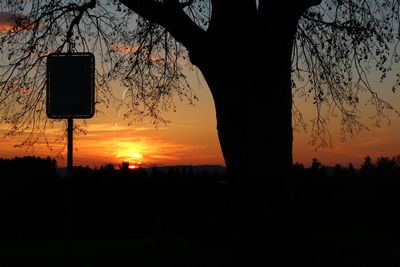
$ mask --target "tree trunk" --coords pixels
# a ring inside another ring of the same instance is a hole
[[[270,183],[272,178],[278,178],[284,176],[292,165],[292,125],[291,60],[293,40],[297,24],[297,20],[291,23],[285,20],[286,25],[269,27],[259,26],[252,29],[241,29],[253,32],[247,36],[240,32],[235,32],[222,34],[219,32],[210,38],[206,45],[197,50],[190,53],[192,63],[201,70],[213,95],[216,109],[218,135],[228,171],[233,183],[242,185],[251,184],[261,185],[266,182]],[[276,22],[269,21],[264,24],[276,23]],[[240,36],[240,40],[235,38]]]
[[[285,251],[282,247],[285,239],[283,233],[292,232],[293,222],[283,213],[288,213],[285,202],[284,177],[288,175],[292,165],[292,105],[291,82],[291,64],[292,48],[299,17],[309,7],[320,4],[321,0],[259,0],[258,9],[255,1],[223,1],[211,0],[212,14],[207,32],[200,28],[186,15],[178,1],[120,1],[145,18],[164,26],[171,35],[188,49],[191,62],[201,70],[213,95],[216,109],[218,135],[230,179],[231,193],[228,209],[231,213],[230,224],[234,232],[239,232],[241,248],[248,246],[253,255],[261,255],[263,246],[258,246],[260,241],[275,246],[275,250],[269,251],[269,255],[274,255],[274,252]],[[245,266],[252,266],[249,262],[249,258],[243,257]],[[253,257],[255,264],[259,257]]]
[[[215,102],[218,134],[230,181],[232,186],[230,204],[232,230],[239,229],[240,241],[251,250],[255,260],[261,255],[259,243],[269,239],[275,246],[276,251],[282,251],[277,243],[282,236],[282,231],[287,232],[287,217],[282,215],[286,210],[285,199],[284,178],[288,175],[292,165],[292,114],[291,69],[292,46],[298,21],[290,13],[284,18],[280,18],[283,22],[277,26],[276,15],[264,21],[254,19],[255,27],[233,27],[234,31],[219,31],[210,38],[205,46],[190,53],[191,60],[202,72],[209,86]]]

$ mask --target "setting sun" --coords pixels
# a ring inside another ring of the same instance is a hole
[[[125,142],[117,141],[116,144],[117,149],[118,149],[116,153],[116,158],[123,161],[130,162],[134,164],[139,164],[146,163],[146,160],[144,156],[144,151],[148,150],[148,147],[142,142]],[[131,168],[131,166],[136,166],[134,165],[130,165],[129,168]]]
[[[132,153],[121,151],[119,151],[116,156],[117,158],[123,160],[121,161],[133,162],[137,164],[142,164],[143,161],[145,161],[144,158],[143,154],[137,153]]]
[[[132,153],[128,155],[133,159],[143,159],[143,155],[138,153]]]

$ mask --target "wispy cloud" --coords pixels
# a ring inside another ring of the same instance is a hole
[[[164,165],[183,164],[191,159],[196,158],[196,153],[201,153],[205,146],[179,141],[173,141],[166,136],[162,137],[159,130],[152,127],[133,127],[122,125],[115,123],[100,123],[87,126],[88,134],[75,139],[75,146],[78,150],[80,156],[84,158],[97,158],[100,156],[109,161],[115,163],[120,163],[123,161],[145,165]]]
[[[369,148],[378,146],[382,144],[383,142],[383,140],[379,138],[374,138],[357,144],[355,146],[359,148]]]
[[[0,12],[0,32],[7,33],[5,32],[10,32],[22,30],[29,30],[33,28],[34,27],[33,22],[33,20],[27,16],[22,14],[16,14],[8,12]]]
[[[139,51],[147,51],[148,53],[148,49],[139,46],[133,45],[124,45],[120,44],[122,45],[117,45],[113,47],[113,49],[119,52],[126,53],[131,53]],[[150,61],[158,61],[162,59],[161,57],[153,55],[146,55],[149,57],[145,60]]]
[[[127,161],[145,166],[163,165],[208,164],[223,164],[218,145],[210,144],[209,136],[205,137],[203,132],[190,127],[190,121],[183,121],[157,128],[148,123],[141,123],[135,127],[126,125],[126,122],[120,120],[106,121],[102,118],[95,118],[86,124],[80,120],[75,121],[87,131],[87,135],[79,134],[74,135],[74,165],[100,166],[108,163],[119,164],[123,161]],[[54,157],[61,154],[57,159],[59,166],[66,166],[66,140],[64,139],[59,143],[53,145],[55,151],[50,151],[43,139],[29,151],[22,149],[18,150],[13,146],[27,136],[21,136],[17,138],[0,140],[0,157],[12,157],[18,155],[38,155]],[[51,145],[56,138],[65,135],[65,122],[57,122],[45,132]],[[8,125],[0,124],[0,134],[5,133]]]
[[[133,45],[118,45],[114,46],[115,47],[113,48],[117,51],[125,53],[129,53],[137,51],[139,48],[139,46]]]

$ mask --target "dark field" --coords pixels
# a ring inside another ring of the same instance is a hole
[[[69,195],[72,205],[72,250],[73,266],[238,266],[253,266],[254,259],[261,258],[266,262],[279,262],[283,266],[305,264],[309,266],[400,266],[400,237],[398,211],[400,200],[400,176],[397,162],[383,159],[360,170],[336,166],[328,176],[322,165],[315,163],[309,170],[295,164],[291,177],[281,184],[286,189],[268,200],[274,203],[268,211],[269,216],[263,225],[257,224],[256,217],[244,217],[229,201],[232,189],[223,171],[197,170],[191,167],[145,170],[114,169],[109,165],[96,170],[85,168],[75,168],[72,184],[72,195],[67,194],[66,180],[57,174],[55,162],[50,159],[25,158],[12,160],[0,160],[3,173],[1,179],[0,266],[71,266],[66,243],[69,233]],[[257,209],[249,205],[244,208],[253,212],[249,216]],[[251,203],[258,207],[250,195]],[[271,180],[271,185],[278,185]]]
[[[180,238],[172,239],[109,239],[76,239],[73,243],[73,266],[234,266],[235,251],[230,244],[221,240],[200,239],[192,240]],[[333,232],[314,234],[312,241],[304,242],[296,253],[291,253],[286,260],[295,265],[305,262],[309,266],[400,266],[399,244],[397,240],[388,235],[359,232],[344,233]],[[71,266],[66,256],[65,243],[61,241],[33,241],[15,242],[1,242],[0,247],[1,266]],[[265,257],[268,257],[268,249],[265,249]],[[301,255],[295,255],[301,252]]]

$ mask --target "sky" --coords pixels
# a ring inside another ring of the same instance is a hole
[[[74,165],[96,167],[110,163],[117,165],[125,161],[129,161],[131,165],[144,167],[153,166],[184,165],[225,165],[217,136],[215,112],[213,100],[208,88],[200,73],[196,70],[188,74],[189,80],[196,92],[199,99],[193,106],[185,102],[177,102],[177,111],[163,114],[171,123],[161,124],[156,128],[147,120],[130,126],[114,108],[107,109],[99,107],[102,112],[98,113],[91,119],[82,120],[74,120],[80,125],[87,130],[87,135],[79,134],[74,136]],[[332,147],[317,150],[310,143],[311,139],[309,131],[305,132],[294,132],[294,161],[309,166],[314,157],[327,166],[333,166],[337,163],[346,166],[350,163],[357,167],[361,165],[364,157],[369,156],[373,159],[382,156],[392,156],[400,154],[400,140],[398,136],[400,132],[400,118],[393,114],[391,115],[392,123],[388,125],[383,125],[379,128],[372,125],[374,121],[367,119],[371,112],[365,106],[365,112],[360,115],[369,128],[343,142],[339,133],[338,121],[332,121],[329,126],[332,139]],[[56,158],[60,167],[66,166],[66,148],[65,141],[58,143],[50,141],[51,151],[46,143],[40,142],[33,147],[13,147],[26,137],[22,135],[14,138],[0,138],[0,157],[7,158],[18,156],[32,155],[44,157],[49,156]],[[309,100],[300,98],[296,100],[297,105],[302,111],[306,121],[310,120],[315,114]],[[381,87],[382,95],[389,99],[393,105],[398,107],[400,103],[400,96],[392,92],[388,84]],[[54,129],[48,129],[49,140],[54,140],[58,135],[63,134],[64,123],[54,124]],[[6,125],[0,124],[0,134],[5,134],[7,130]],[[117,92],[123,93],[123,88],[116,88]]]
[[[135,166],[202,165],[224,165],[224,161],[217,136],[215,112],[213,100],[206,83],[202,77],[201,73],[195,69],[187,73],[188,79],[200,100],[193,105],[177,101],[176,112],[168,112],[162,115],[171,122],[158,125],[157,129],[147,120],[131,125],[112,107],[107,109],[102,106],[98,107],[101,111],[91,119],[74,121],[87,130],[87,134],[79,134],[74,136],[74,165],[78,165],[94,167],[110,163],[117,165],[126,160]],[[382,156],[392,157],[400,153],[400,119],[397,115],[390,113],[391,125],[384,124],[379,127],[375,127],[369,117],[373,114],[369,106],[361,106],[361,119],[369,128],[352,137],[345,140],[341,139],[338,119],[330,121],[331,146],[322,149],[318,149],[310,144],[310,127],[305,131],[294,133],[293,161],[309,166],[315,157],[325,165],[332,166],[339,164],[346,166],[351,162],[356,168],[361,165],[365,157],[369,156],[373,159]],[[57,123],[47,131],[48,145],[43,139],[32,147],[15,147],[27,137],[22,135],[11,138],[5,136],[8,126],[0,122],[0,158],[8,158],[31,155],[43,157],[49,156],[56,158],[60,167],[66,166],[66,146],[65,139],[60,142],[53,141],[64,134],[65,122]],[[370,81],[384,99],[389,101],[396,109],[400,106],[400,95],[391,91],[392,84],[389,77],[383,84],[379,83],[378,78],[372,71],[370,75]],[[315,110],[310,99],[295,98],[296,104],[303,114],[305,122],[309,122],[315,115]],[[122,97],[124,89],[115,84],[113,89],[117,97]],[[1,18],[5,16],[0,16],[0,25],[7,26]],[[396,68],[393,68],[392,75],[396,75]]]

